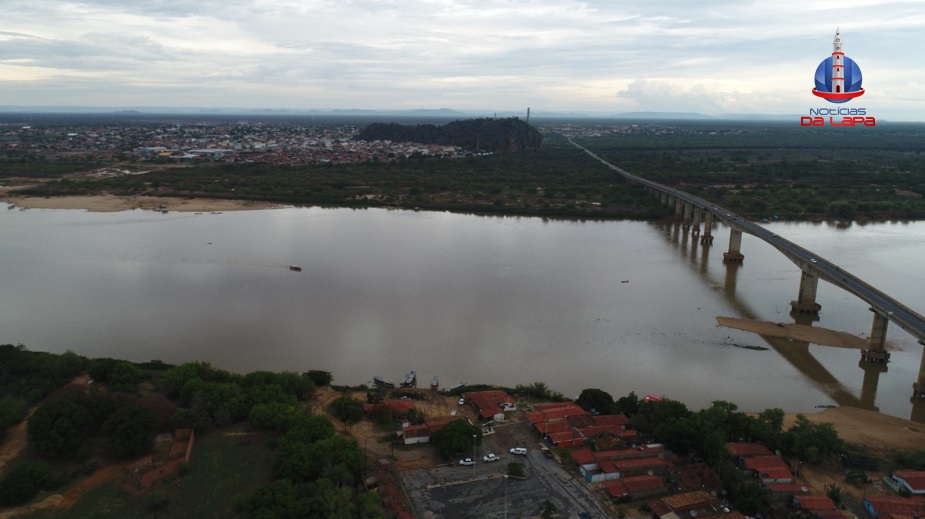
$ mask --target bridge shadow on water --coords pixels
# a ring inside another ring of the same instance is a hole
[[[781,337],[756,334],[809,381],[840,406],[850,406],[876,411],[880,410],[875,404],[880,375],[888,370],[888,365],[859,361],[858,366],[864,372],[860,396],[855,395],[824,366],[809,350],[810,342]],[[689,265],[698,273],[701,280],[711,282],[708,266],[711,259],[710,250],[718,245],[700,245],[699,237],[691,236],[679,221],[659,221],[651,223],[670,244],[678,249],[681,257],[689,260]],[[736,283],[740,264],[728,263],[726,267],[721,293],[728,303],[742,318],[760,320],[759,316],[741,299],[736,296]],[[910,420],[925,424],[925,399],[912,397],[910,401],[912,405]],[[791,314],[796,324],[811,325],[819,316],[808,314]]]

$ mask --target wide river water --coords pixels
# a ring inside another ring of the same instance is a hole
[[[406,371],[416,370],[421,386],[437,375],[445,388],[462,382],[513,385],[540,381],[570,397],[585,388],[600,388],[617,397],[630,393],[665,395],[696,409],[720,399],[736,403],[743,411],[776,407],[809,413],[819,405],[857,405],[925,422],[925,404],[910,400],[923,352],[912,336],[893,325],[887,330],[893,357],[886,372],[859,366],[859,351],[774,339],[718,326],[715,318],[722,315],[792,323],[788,302],[796,297],[801,271],[773,248],[752,236],[743,236],[744,264],[735,268],[722,264],[729,229],[715,228],[716,244],[706,249],[682,234],[676,223],[624,221],[570,221],[409,211],[300,208],[198,214],[139,211],[97,213],[69,210],[10,210],[0,203],[0,343],[21,343],[33,350],[176,363],[199,360],[231,371],[324,369],[333,372],[336,384],[360,384],[377,375],[398,382]],[[925,222],[863,224],[768,223],[766,227],[834,262],[920,312],[925,311]],[[815,325],[867,336],[872,315],[863,301],[821,281],[817,299],[823,309]],[[289,271],[288,264],[300,264],[302,273]]]

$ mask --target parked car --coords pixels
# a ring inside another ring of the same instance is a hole
[[[470,458],[467,458],[459,460],[459,465],[462,466],[470,466],[475,465],[475,462]]]
[[[526,456],[527,454],[527,449],[523,447],[515,447],[510,449],[509,453],[516,455],[521,455]]]
[[[500,460],[500,458],[492,453],[489,453],[483,457],[483,461],[486,462],[492,462]]]
[[[553,454],[551,450],[544,446],[540,448],[543,455],[549,458],[553,458]]]
[[[461,397],[458,402],[459,405],[464,405],[465,403],[465,398],[463,397]]]

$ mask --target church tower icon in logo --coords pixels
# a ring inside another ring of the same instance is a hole
[[[813,94],[833,103],[843,103],[864,94],[864,90],[861,86],[862,82],[862,76],[859,66],[842,52],[842,42],[838,28],[833,43],[833,50],[832,55],[821,62],[817,68],[815,75],[815,87],[812,91]]]

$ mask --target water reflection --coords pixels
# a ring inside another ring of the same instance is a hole
[[[811,353],[809,342],[779,337],[756,334],[760,336],[769,346],[818,388],[840,406],[852,406],[876,411],[880,410],[876,403],[877,391],[881,374],[888,371],[887,364],[859,361],[858,366],[863,371],[863,380],[859,397],[854,394],[840,381]],[[708,263],[710,245],[701,245],[701,262],[696,262],[698,247],[694,244],[689,245],[687,233],[680,222],[656,222],[652,224],[659,229],[668,242],[677,247],[682,256],[689,255],[692,263],[699,267],[697,271],[699,279],[710,283]],[[738,297],[736,288],[738,276],[745,263],[732,262],[724,265],[725,273],[722,292],[728,303],[745,319],[762,319],[746,302]],[[912,405],[911,420],[925,423],[925,399],[912,397],[910,401]],[[791,312],[791,316],[796,324],[810,325],[819,320],[818,314]]]

